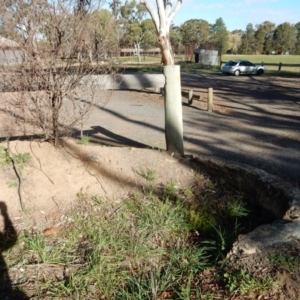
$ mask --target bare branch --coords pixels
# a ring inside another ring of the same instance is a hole
[[[147,9],[151,16],[156,28],[158,34],[159,34],[160,28],[160,22],[159,17],[157,13],[154,9],[150,2],[147,0],[141,0],[140,3],[145,5]]]
[[[169,30],[172,21],[179,10],[182,4],[182,1],[184,0],[177,0],[176,6],[175,7],[173,11],[168,15],[167,23],[167,27]],[[168,0],[171,1],[173,0]]]

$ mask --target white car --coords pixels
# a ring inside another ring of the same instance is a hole
[[[262,65],[256,65],[246,60],[229,60],[221,69],[223,74],[231,74],[237,76],[241,75],[242,74],[254,74],[261,75],[265,73],[266,72],[266,68]]]

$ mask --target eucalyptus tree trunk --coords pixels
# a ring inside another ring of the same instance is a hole
[[[140,3],[145,5],[152,18],[156,28],[158,37],[157,41],[161,51],[162,57],[162,65],[164,66],[165,84],[165,91],[164,95],[165,99],[165,134],[167,151],[180,153],[179,154],[184,156],[183,133],[182,111],[181,92],[180,66],[175,65],[169,34],[169,29],[172,21],[175,15],[178,11],[181,5],[183,0],[175,0],[176,4],[174,7],[174,0],[156,0],[157,8],[156,12],[149,0],[140,0]]]

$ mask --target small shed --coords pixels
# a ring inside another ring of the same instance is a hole
[[[7,38],[3,37],[0,36],[0,65],[10,65],[19,64],[23,62],[24,60],[23,58],[24,56],[20,46],[18,43]]]
[[[218,64],[218,51],[214,50],[199,49],[195,49],[194,53],[195,55],[195,62],[204,65],[217,66]]]

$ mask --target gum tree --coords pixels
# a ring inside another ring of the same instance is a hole
[[[156,0],[156,7],[152,4],[151,0],[140,0],[140,3],[145,5],[153,20],[156,30],[158,36],[157,41],[161,51],[162,59],[162,65],[164,66],[165,84],[165,133],[167,150],[171,152],[176,152],[182,155],[184,154],[183,137],[182,112],[181,95],[180,66],[175,65],[174,57],[170,40],[170,27],[173,20],[182,5],[183,0]]]
[[[162,61],[163,65],[174,65],[174,57],[172,51],[170,40],[170,27],[173,20],[180,8],[183,0],[156,0],[156,6],[157,10],[156,11],[150,0],[141,0],[140,3],[145,5],[151,16],[155,25],[158,36],[157,42],[161,50],[162,56]]]

